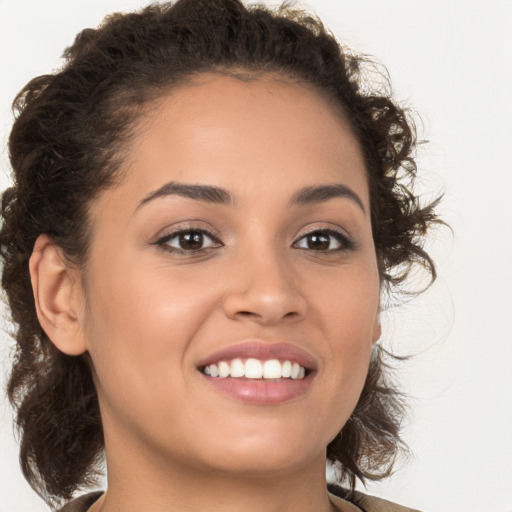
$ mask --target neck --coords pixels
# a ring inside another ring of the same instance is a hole
[[[285,471],[266,472],[266,474],[219,471],[206,468],[190,467],[185,460],[175,464],[155,455],[150,458],[135,450],[110,453],[107,444],[108,478],[108,489],[104,496],[91,508],[89,512],[138,512],[142,510],[150,510],[154,512],[176,512],[186,510],[192,512],[201,512],[214,509],[218,512],[305,512],[329,512],[336,510],[329,500],[327,492],[325,474],[325,456],[322,454],[303,467]]]

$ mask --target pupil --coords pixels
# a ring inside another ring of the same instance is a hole
[[[180,246],[185,249],[201,249],[203,244],[203,237],[202,233],[198,232],[190,232],[188,233],[184,233],[180,234],[179,238]]]
[[[329,236],[322,234],[311,234],[308,238],[308,248],[316,250],[328,250],[330,245],[329,240]]]

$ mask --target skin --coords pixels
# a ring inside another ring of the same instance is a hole
[[[59,249],[43,236],[38,241],[30,266],[40,321],[54,343],[67,354],[90,354],[104,425],[108,472],[108,493],[90,510],[107,512],[209,510],[224,511],[326,511],[334,508],[325,491],[325,448],[351,415],[364,384],[372,347],[379,337],[379,278],[371,228],[368,188],[362,154],[344,117],[320,95],[304,86],[270,77],[246,82],[225,76],[207,75],[166,95],[142,120],[124,162],[124,175],[119,185],[103,192],[91,207],[92,240],[85,274],[68,267]],[[267,342],[286,341],[304,350],[316,360],[315,376],[306,392],[290,401],[274,405],[249,404],[217,392],[197,369],[198,362],[214,352],[251,337]],[[168,182],[220,186],[235,198],[234,204],[217,204],[172,194],[141,202]],[[360,199],[337,197],[302,205],[289,205],[293,195],[304,187],[344,184]],[[170,252],[169,245],[180,247],[176,238],[162,243],[162,237],[182,228],[213,232],[215,240],[204,237],[206,247],[199,251]],[[337,229],[353,243],[340,242],[328,234],[329,251],[308,247],[308,232]],[[347,503],[342,510],[355,510]]]

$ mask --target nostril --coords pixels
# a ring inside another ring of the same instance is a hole
[[[275,294],[264,293],[265,289],[263,291],[253,288],[241,292],[233,291],[228,292],[224,299],[222,306],[225,313],[230,319],[235,320],[254,322],[265,324],[271,324],[282,321],[293,322],[301,318],[305,310],[302,297],[294,292]]]
[[[243,310],[236,313],[239,315],[245,317],[257,317],[264,316],[255,312]],[[297,312],[292,311],[287,313],[281,318],[293,318],[297,316]]]

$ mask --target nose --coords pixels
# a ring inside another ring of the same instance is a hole
[[[263,325],[274,325],[283,322],[296,322],[305,316],[307,303],[300,289],[300,279],[290,262],[282,261],[277,254],[263,253],[261,249],[254,256],[241,258],[237,264],[231,267],[229,282],[229,288],[226,292],[223,303],[224,312],[230,318],[236,320],[248,320]]]

